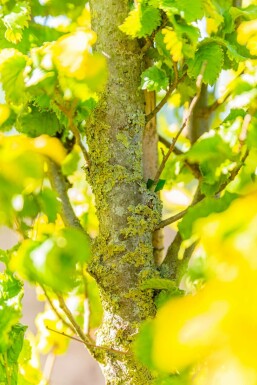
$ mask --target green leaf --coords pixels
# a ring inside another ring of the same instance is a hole
[[[197,219],[205,217],[213,213],[218,213],[226,210],[234,199],[238,198],[238,195],[227,192],[220,198],[207,197],[202,201],[198,203],[192,207],[190,207],[180,223],[178,225],[180,233],[183,239],[188,239],[192,236],[193,230],[194,225]]]
[[[89,325],[90,329],[94,329],[100,326],[102,321],[103,316],[103,312],[102,301],[101,301],[99,288],[95,280],[88,274],[86,275],[87,293],[89,304],[89,309],[90,313],[89,320]]]
[[[154,180],[150,179],[148,179],[147,182],[147,189],[149,189],[153,186],[154,182]]]
[[[161,374],[155,381],[154,379],[153,385],[190,385],[192,384],[191,379],[190,372],[189,370],[185,370],[187,371],[180,372],[176,374],[170,375]]]
[[[21,41],[22,37],[22,32],[25,27],[28,27],[28,23],[30,19],[30,7],[28,2],[26,1],[20,1],[22,2],[17,2],[10,12],[3,17],[3,22],[7,29],[6,28],[5,36],[7,40],[15,44]]]
[[[24,80],[24,71],[27,64],[27,58],[18,51],[14,49],[3,49],[0,53],[0,79],[2,82],[3,88],[5,92],[6,100],[9,103],[13,103],[17,105],[22,104],[26,101],[25,87]]]
[[[184,294],[184,292],[177,287],[173,286],[175,287],[169,290],[163,290],[157,295],[155,297],[154,301],[157,308],[158,309],[160,308],[168,302],[172,298],[180,296]]]
[[[252,20],[257,18],[257,6],[253,4],[252,4],[247,7],[243,8],[235,7],[231,7],[229,10],[230,15],[232,16],[233,20],[235,20],[240,17],[244,20]]]
[[[190,0],[161,0],[159,1],[160,5],[159,4],[160,8],[164,10],[167,14],[169,16],[174,15],[178,15],[185,19],[188,23],[190,23],[197,20],[202,18],[204,16],[203,1],[204,0],[197,0],[193,2]]]
[[[154,331],[154,327],[153,322],[149,321],[147,321],[142,325],[135,341],[134,344],[133,348],[136,358],[140,361],[145,365],[151,369],[154,369],[154,366],[152,358],[153,340]]]
[[[77,150],[73,149],[66,157],[62,164],[62,171],[64,175],[69,176],[67,175],[72,175],[78,168],[79,163],[81,159],[80,153]]]
[[[188,75],[191,77],[196,79],[200,72],[205,62],[206,66],[203,76],[203,82],[207,84],[213,85],[217,79],[222,69],[224,58],[224,54],[222,48],[218,44],[214,43],[205,44],[203,41],[197,51],[194,59],[190,59],[187,61],[188,65]]]
[[[17,324],[13,326],[11,331],[10,334],[11,345],[7,353],[9,363],[10,362],[16,363],[18,360],[21,351],[23,346],[24,336],[27,326],[25,326],[21,324]]]
[[[176,285],[174,281],[168,279],[158,278],[151,278],[141,284],[141,289],[145,290],[146,289],[151,289],[166,290],[170,290],[174,289],[175,285]]]
[[[141,87],[144,91],[146,89],[149,91],[156,91],[158,92],[162,90],[166,90],[168,86],[169,82],[169,81],[165,72],[165,71],[161,69],[156,66],[152,66],[146,70],[141,74]]]
[[[223,121],[222,123],[228,123],[232,122],[232,123],[239,117],[240,117],[244,118],[246,114],[246,111],[242,109],[238,108],[232,108],[229,113]]]
[[[121,31],[134,38],[137,37],[141,38],[145,36],[149,35],[160,25],[161,21],[160,11],[152,6],[147,6],[142,4],[138,4],[137,8],[133,9],[125,20],[123,24],[119,27]]]
[[[155,190],[153,191],[157,192],[162,190],[163,189],[166,182],[166,180],[162,179],[160,179],[156,185]]]
[[[40,207],[41,211],[47,215],[49,222],[55,222],[56,218],[57,218],[57,214],[60,208],[60,204],[57,198],[56,192],[48,188],[45,188],[38,194],[37,199],[39,202]]]
[[[209,134],[201,137],[191,148],[185,155],[186,159],[188,159],[190,163],[199,163],[199,167],[203,178],[201,187],[201,191],[206,195],[211,195],[216,193],[220,187],[230,176],[230,171],[234,166],[234,161],[238,161],[239,155],[233,152],[229,144],[217,133],[210,132]]]
[[[47,285],[53,289],[62,292],[67,292],[77,285],[76,279],[80,276],[76,267],[78,263],[84,263],[89,261],[90,255],[90,247],[88,239],[81,231],[74,228],[66,228],[59,232],[59,233],[47,238],[43,242],[27,240],[23,243],[12,261],[12,268],[15,269],[22,275],[33,282],[38,282],[42,284]]]
[[[17,124],[16,128],[22,133],[24,133],[31,137],[36,137],[45,134],[52,136],[56,135],[56,134],[61,132],[63,128],[62,128],[58,119],[57,118],[55,113],[48,111],[41,111],[34,106],[28,108],[29,109],[27,113],[19,116],[17,120]]]
[[[11,272],[7,271],[1,274],[0,289],[0,331],[1,329],[0,338],[0,353],[6,352],[9,347],[13,344],[11,331],[13,327],[19,320],[21,316],[21,301],[23,294],[23,287],[20,281],[15,278]]]
[[[203,136],[196,142],[193,145],[190,149],[185,155],[186,157],[191,163],[207,161],[219,160],[219,162],[225,161],[228,158],[233,160],[234,156],[229,144],[223,140],[223,138],[217,133],[210,132],[208,135]]]

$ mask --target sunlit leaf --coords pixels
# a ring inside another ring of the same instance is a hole
[[[76,268],[77,263],[83,263],[88,261],[90,257],[90,250],[88,240],[84,234],[78,230],[71,228],[61,230],[59,233],[47,238],[41,242],[28,240],[24,242],[12,261],[13,268],[18,270],[20,274],[33,282],[37,281],[58,291],[65,292],[71,290],[76,284],[76,278],[79,274]]]
[[[136,8],[131,11],[129,15],[124,22],[120,27],[121,31],[132,37],[138,37],[140,38],[150,34],[160,25],[161,19],[159,10],[151,6],[147,6],[142,4],[138,4]]]
[[[27,58],[18,51],[14,49],[5,49],[0,51],[0,79],[2,82],[6,97],[7,102],[11,102],[15,104],[22,104],[26,98],[25,91],[24,76],[24,72],[27,62]]]
[[[213,85],[217,79],[221,71],[223,64],[224,56],[222,48],[217,44],[212,43],[208,44],[202,44],[198,49],[195,55],[195,58],[188,60],[188,64],[189,68],[188,73],[190,77],[196,78],[201,71],[206,62],[206,66],[203,75],[203,79],[204,83]]]
[[[141,74],[141,87],[142,89],[146,89],[149,91],[155,91],[166,90],[167,87],[169,82],[166,73],[161,69],[156,66],[154,66],[149,68]]]
[[[29,2],[25,1],[18,1],[13,8],[12,8],[10,13],[6,14],[3,18],[3,22],[7,29],[6,28],[5,36],[7,40],[11,42],[16,44],[17,43],[22,39],[22,32],[25,27],[28,27],[28,23],[30,19],[30,9]]]

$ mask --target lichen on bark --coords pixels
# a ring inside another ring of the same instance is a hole
[[[89,148],[90,166],[88,177],[94,191],[99,222],[99,235],[93,246],[93,257],[90,269],[100,286],[104,310],[104,320],[97,336],[97,344],[108,346],[130,354],[118,356],[107,352],[101,363],[107,384],[146,385],[151,383],[151,376],[147,369],[137,362],[131,354],[131,344],[142,321],[155,315],[155,309],[151,290],[141,290],[142,281],[157,275],[153,257],[152,236],[155,224],[160,221],[161,209],[158,197],[147,189],[143,171],[143,151],[142,146],[145,123],[144,97],[143,92],[139,90],[141,72],[143,67],[143,57],[137,41],[130,39],[117,28],[127,16],[129,9],[127,0],[91,0],[92,26],[98,37],[96,50],[106,55],[109,75],[106,90],[101,96],[97,107],[87,123],[87,140]]]

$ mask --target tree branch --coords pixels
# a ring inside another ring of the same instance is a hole
[[[76,331],[73,326],[74,325],[69,324],[60,313],[56,308],[54,305],[52,300],[48,294],[44,286],[42,285],[40,285],[45,295],[50,306],[59,319],[60,319],[65,326],[72,330],[72,332],[76,332]]]
[[[198,164],[189,162],[185,159],[183,159],[184,162],[186,166],[192,173],[196,179],[200,179],[202,175],[201,174]],[[171,142],[159,134],[159,141],[163,144],[168,148],[170,148],[171,144]],[[175,145],[173,151],[176,155],[183,155],[186,154]]]
[[[92,343],[88,343],[86,344],[87,348],[88,346],[93,348],[96,349],[100,349],[111,352],[112,353],[120,355],[131,355],[131,353],[129,352],[122,351],[112,348],[105,346],[100,345],[96,345]],[[86,343],[81,339],[69,335],[64,332],[60,332],[48,326],[46,326],[47,329],[51,331],[64,336],[71,339],[84,344]]]
[[[167,251],[166,256],[161,266],[161,273],[165,278],[178,279],[178,271],[182,271],[182,266],[191,256],[194,249],[194,245],[191,245],[186,251],[183,260],[178,260],[177,256],[183,240],[179,232],[178,232],[169,247]],[[177,214],[177,216],[181,215],[181,218],[184,216],[190,207],[192,207],[199,202],[204,199],[204,195],[201,192],[200,183],[199,183],[194,196],[192,202],[188,208],[181,213]],[[180,219],[180,218],[176,219],[176,220]],[[173,218],[176,216],[172,217]]]
[[[151,113],[149,113],[146,117],[146,123],[148,123],[153,117],[157,115],[157,114],[167,102],[172,93],[177,87],[180,82],[184,79],[186,74],[182,75],[181,78],[178,78],[178,72],[177,68],[176,63],[173,63],[174,69],[174,80],[173,84],[169,84],[168,89],[164,97],[163,98]]]
[[[163,171],[171,153],[173,152],[175,145],[180,135],[184,129],[185,128],[186,128],[189,123],[192,113],[200,95],[202,83],[203,81],[203,74],[206,66],[206,62],[202,67],[201,72],[198,76],[196,83],[197,89],[196,95],[194,97],[191,102],[186,116],[182,125],[176,135],[172,140],[171,146],[170,147],[167,153],[164,157],[156,174],[154,180],[152,187],[151,185],[151,189],[153,192],[155,188]]]
[[[62,173],[60,166],[56,164],[56,163],[49,159],[48,162],[48,174],[50,182],[53,188],[57,193],[61,201],[62,205],[61,215],[64,223],[67,227],[74,227],[79,229],[85,232],[80,223],[74,212],[67,194],[68,182]]]
[[[56,101],[54,102],[57,106],[63,113],[66,117],[68,120],[69,129],[70,129],[74,136],[77,144],[80,147],[87,165],[88,168],[90,164],[89,156],[85,147],[83,143],[82,142],[80,133],[77,127],[74,122],[74,115],[75,109],[77,105],[77,100],[75,99],[71,108],[69,108]]]
[[[58,302],[59,300],[60,307],[63,311],[72,325],[75,330],[77,334],[85,344],[85,345],[92,344],[92,340],[91,340],[90,336],[84,334],[83,330],[81,329],[79,325],[75,320],[72,314],[66,304],[63,298],[60,294],[57,294]]]
[[[160,222],[158,226],[157,225],[156,230],[167,226],[181,219],[187,213],[188,209],[188,208],[178,213],[173,216],[166,219]]]

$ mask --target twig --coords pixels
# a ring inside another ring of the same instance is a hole
[[[75,138],[77,145],[80,147],[83,154],[84,158],[87,163],[87,168],[90,165],[89,156],[86,149],[83,144],[81,138],[79,131],[77,127],[74,123],[74,111],[76,107],[77,103],[77,100],[75,99],[73,104],[71,108],[69,109],[60,103],[56,101],[54,102],[57,106],[64,114],[67,118],[69,127],[73,134]]]
[[[224,104],[231,95],[231,93],[227,93],[227,94],[223,100],[222,101],[216,100],[210,105],[203,109],[199,111],[199,114],[201,117],[208,118],[211,113],[213,112],[219,107]]]
[[[85,335],[83,331],[75,320],[72,314],[66,304],[63,298],[60,294],[57,294],[58,302],[59,300],[60,307],[63,311],[67,317],[78,335],[82,340],[86,344],[91,343],[91,338],[87,335]]]
[[[188,162],[187,159],[183,159],[184,162],[187,168],[190,169],[190,170],[195,177],[196,179],[200,179],[202,175],[201,174],[198,164]],[[163,144],[169,149],[171,145],[171,142],[159,134],[159,141]],[[186,154],[175,145],[173,151],[176,155],[183,155]]]
[[[249,149],[247,148],[244,155],[242,157],[239,164],[235,166],[235,168],[230,172],[230,176],[220,187],[217,193],[215,194],[217,195],[225,189],[229,183],[233,181],[238,174],[245,162],[249,154]],[[247,113],[244,118],[242,125],[241,131],[239,135],[239,151],[241,151],[246,139],[247,135],[248,128],[252,118],[252,114]]]
[[[184,210],[175,215],[164,220],[160,222],[158,226],[157,226],[155,230],[157,230],[167,226],[177,221],[182,218],[187,213],[188,209],[188,208]]]
[[[147,52],[150,47],[151,49],[152,44],[153,46],[153,41],[150,37],[146,37],[146,42],[144,46],[143,46],[141,50],[143,53]]]
[[[158,137],[159,141],[163,144],[168,148],[170,148],[171,144],[171,142],[167,139],[163,137],[163,136],[159,134]],[[173,150],[176,155],[181,155],[185,153],[176,146],[174,146],[174,150]]]
[[[69,335],[64,332],[60,332],[51,328],[48,326],[46,326],[47,329],[51,331],[64,336],[71,339],[84,344],[87,346],[89,346],[96,349],[101,349],[106,351],[110,351],[112,353],[120,355],[133,355],[129,352],[127,352],[121,351],[116,349],[101,345],[96,345],[92,343],[86,343],[81,339],[79,339],[75,337]]]
[[[59,319],[60,319],[65,326],[72,330],[72,332],[76,332],[76,331],[73,326],[74,325],[69,324],[60,313],[56,308],[54,305],[52,300],[48,294],[44,286],[42,285],[40,285],[45,295],[50,306]]]
[[[82,227],[79,221],[74,212],[67,194],[68,184],[67,180],[63,175],[60,167],[56,163],[49,159],[48,162],[48,174],[50,182],[53,188],[57,193],[61,201],[62,205],[61,215],[63,220],[64,224],[69,227],[73,227],[77,228],[81,230],[85,233],[85,231]]]
[[[187,262],[191,256],[194,249],[194,244],[186,251],[184,259],[182,261],[178,260],[177,256],[183,240],[179,232],[178,232],[169,247],[167,251],[166,256],[161,266],[161,270],[164,277],[167,278],[178,279],[178,273]],[[190,206],[184,211],[187,211],[191,207],[192,207],[205,198],[201,191],[201,187],[199,183]],[[185,215],[185,213],[182,214]]]
[[[188,124],[191,117],[192,112],[199,98],[202,84],[203,80],[203,74],[206,67],[206,63],[204,63],[202,67],[201,72],[198,77],[196,82],[197,90],[196,94],[192,100],[189,107],[186,117],[182,125],[176,135],[172,140],[171,146],[170,147],[167,153],[163,159],[157,172],[155,176],[153,185],[151,187],[152,192],[155,188],[164,169],[165,165],[174,149],[176,143],[180,135],[184,129]]]
[[[228,184],[232,182],[238,174],[241,169],[244,165],[244,163],[247,158],[249,154],[249,151],[248,148],[240,161],[241,162],[237,165],[235,167],[230,173],[230,177],[221,185],[219,189],[215,195],[218,196],[228,185]]]
[[[46,327],[45,325],[46,329],[56,333],[64,336],[78,342],[85,344],[85,342],[83,340],[76,337],[70,335],[64,332],[56,331],[58,330],[53,329],[50,327],[46,325]]]
[[[148,123],[153,117],[157,115],[157,114],[162,108],[165,105],[173,91],[176,89],[178,84],[185,78],[185,74],[180,77],[182,78],[178,78],[178,75],[177,70],[178,69],[174,70],[174,80],[173,84],[169,84],[168,89],[164,97],[154,109],[153,111],[146,116],[146,123]]]
[[[155,107],[153,111],[146,116],[146,123],[148,123],[162,108],[165,105],[169,98],[171,94],[175,89],[177,85],[176,86],[175,83],[173,85],[169,85],[169,87],[165,95],[158,105]]]

